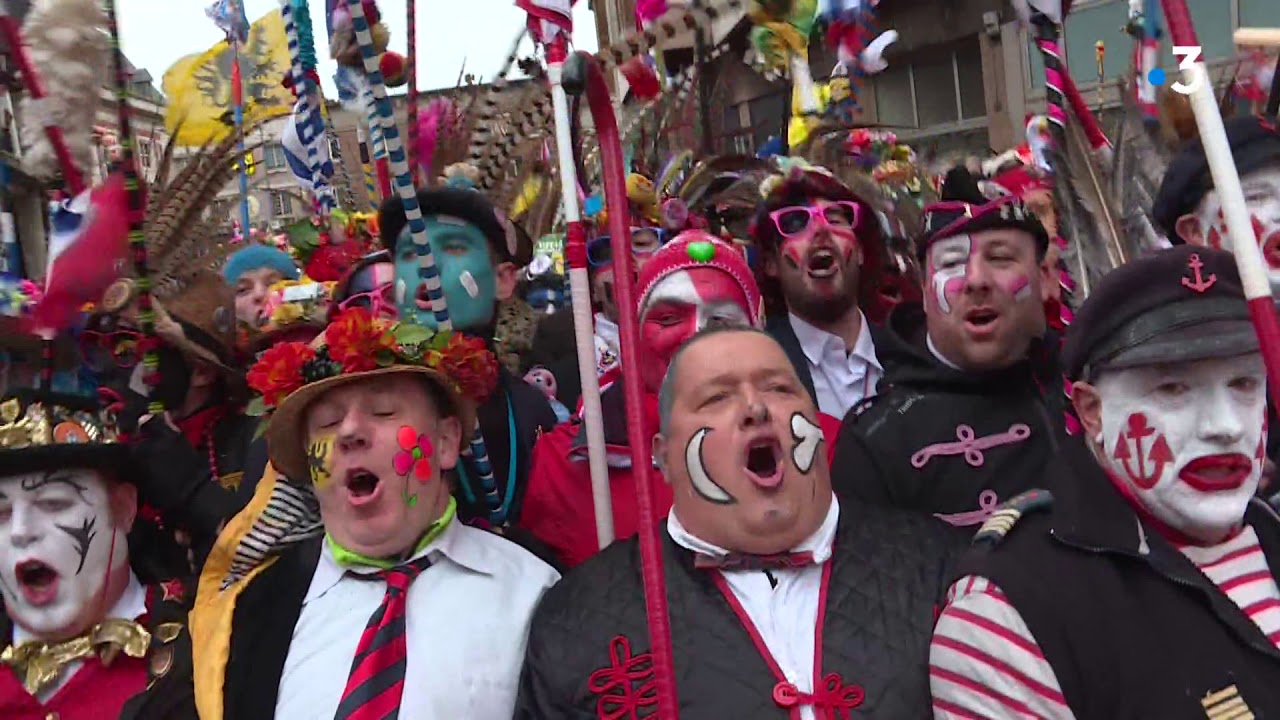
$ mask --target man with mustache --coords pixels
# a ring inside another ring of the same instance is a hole
[[[390,323],[359,307],[340,313],[314,344],[280,343],[264,354],[248,375],[270,413],[266,433],[272,464],[251,504],[229,524],[205,567],[192,620],[196,698],[201,718],[466,718],[504,720],[511,717],[528,618],[541,595],[559,577],[551,568],[506,539],[463,524],[445,474],[456,465],[474,427],[476,407],[497,385],[498,363],[482,340],[455,333],[446,337],[409,322]]]
[[[936,598],[943,587],[948,541],[940,522],[895,510],[838,502],[831,490],[815,406],[781,347],[764,332],[743,326],[706,329],[682,344],[667,367],[659,395],[659,428],[652,454],[671,487],[674,503],[660,531],[680,719],[695,720],[852,717],[917,718],[927,713],[927,678],[924,666]],[[533,620],[516,718],[547,720],[589,717],[643,717],[655,713],[654,670],[646,620],[637,539],[614,544],[574,570],[546,595]]]
[[[735,248],[701,231],[687,231],[653,254],[639,276],[637,289],[642,364],[639,369],[645,392],[645,431],[648,438],[658,433],[657,393],[668,364],[682,343],[706,327],[717,325],[759,325],[760,296],[745,260]],[[577,420],[562,424],[540,438],[536,446],[522,526],[552,548],[567,566],[577,565],[598,551],[584,424]],[[627,430],[623,383],[620,378],[602,392],[601,401],[610,472],[610,482],[616,538],[630,537],[637,531],[638,517]],[[655,505],[663,513],[670,505],[670,489],[655,472],[652,489]]]
[[[934,713],[937,718],[1001,717],[1110,718],[1270,717],[1280,711],[1280,597],[1274,569],[1280,561],[1280,517],[1254,495],[1260,477],[1266,433],[1266,375],[1232,255],[1215,249],[1183,245],[1121,266],[1102,279],[1068,331],[1063,357],[1085,443],[1073,443],[1049,464],[1043,490],[1015,500],[981,529],[959,570],[936,629],[931,652]]]
[[[1042,340],[1045,330],[1043,303],[1053,288],[1045,258],[1049,237],[1033,213],[1015,196],[987,202],[967,170],[960,166],[948,174],[941,201],[926,208],[926,234],[920,241],[924,306],[900,305],[889,319],[890,338],[876,349],[891,369],[871,405],[845,418],[833,461],[835,489],[842,497],[933,513],[957,527],[981,524],[999,503],[1033,486],[1043,462],[1056,451],[1063,422],[1060,372],[1055,368],[1056,348]]]
[[[149,563],[139,562],[155,548],[131,543],[129,533],[140,510],[138,481],[140,472],[120,438],[113,411],[103,410],[96,401],[77,397],[28,392],[0,399],[0,643],[0,717],[18,720],[124,718],[196,718],[189,683],[170,672],[178,645],[189,642],[185,632],[186,595],[181,582],[148,576]],[[152,682],[155,694],[142,695]]]
[[[852,407],[874,394],[885,370],[876,353],[877,339],[883,332],[869,322],[858,304],[864,269],[884,244],[879,219],[872,207],[823,169],[794,167],[784,176],[771,178],[764,183],[766,195],[756,214],[751,234],[761,252],[760,283],[770,304],[767,329],[787,351],[803,383],[821,412],[841,421]]]

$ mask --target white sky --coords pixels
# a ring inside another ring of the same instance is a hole
[[[482,81],[492,80],[527,17],[510,0],[417,0],[417,85],[420,90],[454,86],[463,67]],[[178,59],[190,53],[205,51],[224,36],[204,13],[213,0],[116,0],[123,49],[135,66],[149,70],[159,90],[164,72]],[[325,96],[337,99],[332,77],[336,65],[329,59],[324,18],[324,0],[309,0]],[[406,53],[406,0],[379,0],[378,6],[391,33],[390,50]],[[576,48],[594,52],[597,48],[594,20],[585,0],[574,2],[574,39]],[[251,22],[280,8],[278,0],[244,0],[246,13]],[[533,43],[526,37],[521,46],[522,57],[533,53]]]

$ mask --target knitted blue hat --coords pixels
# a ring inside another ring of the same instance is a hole
[[[300,270],[288,254],[278,249],[259,244],[252,244],[236,252],[229,257],[223,271],[224,277],[229,284],[233,284],[246,272],[262,268],[269,268],[277,271],[286,279],[295,280],[300,277]]]

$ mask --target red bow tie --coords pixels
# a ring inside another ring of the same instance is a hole
[[[695,557],[695,569],[717,569],[722,571],[735,570],[744,570],[751,571],[760,570],[793,569],[815,564],[813,552],[803,552],[782,553],[770,555],[754,555],[739,553],[731,553],[721,556],[712,556],[698,553]]]

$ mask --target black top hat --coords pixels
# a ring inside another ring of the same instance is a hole
[[[510,262],[520,265],[527,264],[532,253],[532,243],[527,234],[522,233],[482,194],[475,190],[455,188],[441,188],[418,191],[417,198],[422,216],[444,215],[458,218],[477,227],[487,238],[495,262]],[[385,249],[394,252],[397,239],[407,223],[402,201],[394,195],[383,202],[378,215],[380,241]]]
[[[98,401],[77,396],[31,391],[18,391],[0,400],[0,475],[18,475],[49,470],[78,468],[110,471],[117,479],[133,482],[129,448],[121,441],[113,409],[104,409]]]

